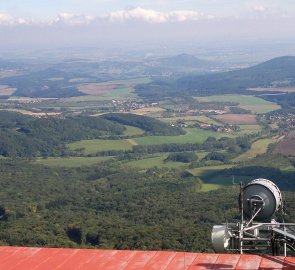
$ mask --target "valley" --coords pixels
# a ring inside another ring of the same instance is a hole
[[[61,247],[89,247],[113,249],[143,249],[182,250],[202,252],[212,252],[210,233],[212,225],[222,220],[230,220],[238,214],[236,200],[239,190],[238,185],[260,177],[268,178],[274,181],[284,193],[288,207],[288,221],[295,218],[294,198],[295,186],[294,178],[295,174],[294,130],[295,108],[293,88],[293,58],[280,58],[242,70],[228,70],[219,65],[219,73],[212,73],[212,63],[199,61],[186,55],[170,58],[162,58],[138,63],[114,62],[92,63],[80,61],[58,63],[51,67],[18,67],[8,73],[4,66],[0,82],[0,139],[0,174],[1,178],[0,233],[1,244]],[[279,75],[275,65],[286,66]],[[253,80],[266,73],[265,80]],[[151,70],[151,66],[156,67],[158,72]]]

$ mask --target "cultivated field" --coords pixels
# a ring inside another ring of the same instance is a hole
[[[126,165],[133,167],[144,169],[146,169],[154,167],[158,167],[175,168],[184,166],[187,164],[180,162],[165,162],[163,161],[167,158],[168,154],[160,154],[156,156],[148,157],[138,160],[127,162]]]
[[[79,91],[88,95],[93,96],[98,96],[105,99],[111,99],[136,96],[134,93],[134,87],[138,84],[144,83],[148,83],[150,80],[147,78],[140,78],[136,79],[118,80],[117,80],[101,83],[93,83],[83,84],[78,87]]]
[[[67,145],[71,150],[75,150],[77,149],[84,148],[84,154],[90,154],[102,151],[117,150],[128,150],[132,149],[133,144],[129,141],[125,139],[121,139],[123,140],[82,140],[77,142],[71,143]]]
[[[274,143],[278,140],[274,139],[260,139],[262,140],[255,141],[251,146],[250,150],[249,150],[233,160],[234,162],[238,162],[247,161],[252,158],[255,158],[257,155],[266,153],[270,144]]]
[[[181,144],[190,143],[201,143],[205,141],[209,136],[217,138],[226,137],[232,137],[233,135],[226,133],[222,133],[205,130],[200,129],[196,128],[189,128],[185,129],[187,133],[185,135],[173,136],[149,136],[137,137],[130,139],[104,140],[99,139],[95,140],[82,140],[77,142],[71,143],[67,145],[71,150],[77,150],[83,148],[83,154],[90,154],[102,151],[117,150],[131,150],[133,145],[151,145],[164,144],[177,143]],[[132,131],[135,132],[135,130]]]
[[[257,133],[261,131],[262,130],[261,126],[257,124],[258,125],[240,125],[240,131],[238,133],[239,135],[250,134]]]
[[[22,73],[16,70],[1,70],[0,73],[0,78],[3,78],[17,76],[22,74]]]
[[[276,104],[262,99],[254,96],[238,95],[216,95],[214,96],[200,97],[196,97],[197,100],[201,102],[230,102],[239,103],[238,107],[249,110],[253,113],[261,114],[262,113],[266,113],[280,108],[280,106]]]
[[[202,167],[191,169],[188,171],[190,172],[195,176],[199,176],[199,177],[203,175],[203,174],[208,172],[213,171],[221,170],[231,168],[235,165],[233,164],[229,164],[231,165],[224,165],[208,166]]]
[[[275,154],[279,154],[287,156],[295,156],[295,137],[294,135],[290,135],[280,141],[275,148],[274,151]]]
[[[9,86],[5,85],[0,85],[0,96],[9,96],[13,94],[16,90],[16,88],[10,88]]]
[[[224,114],[222,115],[218,115],[214,116],[214,120],[215,119],[222,122],[226,124],[235,125],[254,125],[257,123],[256,119],[256,115],[246,114]]]
[[[113,90],[116,88],[116,85],[105,85],[98,83],[88,83],[90,84],[85,84],[79,87],[79,91],[88,95],[95,96],[100,96]]]
[[[137,110],[132,110],[131,113],[139,115],[145,115],[149,114],[160,113],[164,111],[165,111],[165,109],[158,107],[144,107],[146,108],[135,109]]]
[[[126,129],[124,132],[124,135],[129,136],[133,136],[142,135],[144,132],[145,131],[141,129],[136,127],[130,126],[125,125]]]
[[[209,124],[220,125],[220,123],[209,117],[203,115],[199,116],[194,116],[189,115],[185,116],[174,117],[164,118],[159,118],[159,120],[164,121],[170,123],[174,123],[178,120],[182,120],[186,122],[192,122],[197,121]]]
[[[159,167],[174,168],[187,166],[188,164],[181,162],[176,162],[172,161],[164,162],[164,160],[168,157],[169,153],[163,153],[159,154],[150,156],[147,156],[139,160],[130,161],[126,163],[126,165],[143,169],[146,169],[154,167]],[[208,153],[209,152],[196,152],[195,154],[197,155],[199,160],[200,160],[205,157]]]
[[[232,137],[232,135],[227,133],[214,132],[212,131],[204,130],[197,128],[189,128],[185,129],[187,133],[185,135],[173,136],[147,136],[133,139],[139,144],[142,145],[169,144],[170,143],[180,143],[178,144],[185,143],[201,143],[205,141],[209,136],[217,138],[217,139],[223,137]]]
[[[1,110],[5,110],[9,111],[16,112],[27,115],[35,117],[40,117],[55,116],[59,115],[62,113],[54,112],[34,112],[26,110],[16,109],[0,109]]]

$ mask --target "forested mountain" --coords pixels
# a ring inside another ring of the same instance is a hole
[[[102,118],[120,123],[126,125],[134,126],[142,129],[147,133],[145,134],[154,135],[178,135],[185,134],[184,130],[180,128],[176,127],[172,127],[172,126],[166,123],[160,121],[151,117],[144,116],[132,114],[120,113],[109,113],[111,114],[106,114],[102,116]]]
[[[45,70],[30,73],[14,77],[10,77],[1,79],[0,83],[17,89],[14,93],[15,96],[36,97],[42,97],[51,98],[62,97],[81,96],[85,94],[79,92],[77,88],[75,83],[71,83],[71,79],[79,75],[75,74],[61,71],[54,69],[50,68]]]
[[[177,127],[173,127],[168,124],[149,117],[130,114],[107,114],[100,117],[80,116],[64,117],[58,117],[36,118],[13,112],[4,111],[0,111],[0,155],[7,157],[25,157],[46,156],[51,155],[55,156],[69,154],[69,149],[65,149],[65,143],[82,140],[88,140],[122,135],[126,129],[125,125],[137,127],[145,131],[145,134],[154,135],[176,135],[185,134],[185,131]]]
[[[97,117],[83,117],[83,116],[63,118],[50,117],[46,118],[35,118],[12,112],[0,111],[0,155],[7,157],[26,157],[56,155],[63,155],[65,151],[64,143],[84,139],[94,139],[106,135],[116,135],[123,134],[125,127],[121,124]]]
[[[231,93],[246,93],[248,88],[257,87],[286,87],[295,86],[295,56],[286,56],[273,59],[250,68],[222,73],[196,76],[197,75],[185,76],[174,81],[169,81],[159,80],[146,85],[141,85],[137,87],[137,93],[144,97],[157,97],[155,98],[172,96],[195,95],[207,95]]]

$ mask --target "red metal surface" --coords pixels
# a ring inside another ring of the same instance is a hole
[[[123,251],[109,250],[81,249],[35,248],[11,247],[0,247],[0,270],[44,270],[48,269],[53,270],[57,269],[66,270],[149,270],[186,270],[219,269],[229,269],[254,270],[258,269],[269,270],[295,270],[295,257],[280,257],[248,255],[210,254],[194,253],[174,252],[152,251]]]
[[[262,258],[260,256],[254,255],[242,255],[237,264],[236,269],[241,270],[254,270],[259,269],[261,262]]]
[[[260,266],[263,269],[270,269],[277,270],[286,269],[284,263],[284,257],[277,257],[267,256],[263,256],[262,259]]]
[[[189,270],[202,270],[213,269],[214,266],[219,256],[218,254],[198,254],[196,258],[193,262],[192,264],[189,268]]]

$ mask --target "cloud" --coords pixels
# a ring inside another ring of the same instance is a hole
[[[26,24],[29,22],[24,19],[15,17],[11,15],[3,13],[0,13],[0,25],[5,25],[9,26],[10,25],[15,25]]]
[[[56,20],[52,23],[60,24],[73,25],[82,25],[91,23],[91,22],[96,18],[92,16],[80,15],[68,13],[62,13],[58,15]]]
[[[139,20],[151,23],[177,22],[190,21],[197,20],[203,17],[203,14],[196,11],[190,10],[179,10],[168,12],[163,12],[157,11],[150,9],[145,9],[138,7],[130,9],[126,10],[123,10],[112,12],[105,16],[106,19],[112,22],[120,22],[132,20]]]
[[[176,22],[195,21],[206,17],[202,13],[192,10],[177,10],[166,12],[157,11],[152,9],[145,9],[138,7],[124,10],[120,10],[97,16],[93,16],[77,14],[69,13],[66,12],[58,14],[56,18],[51,20],[44,21],[38,20],[27,20],[20,18],[18,18],[8,14],[0,14],[0,25],[11,25],[30,24],[35,25],[42,24],[42,25],[46,24],[51,25],[58,24],[75,26],[78,25],[85,25],[90,24],[94,22],[114,22],[116,23],[132,21],[138,21],[150,23],[161,23]]]
[[[258,12],[264,12],[268,9],[266,7],[261,5],[258,5],[253,7],[253,11]]]
[[[294,17],[289,15],[285,12],[285,11],[280,8],[273,8],[267,7],[263,5],[257,5],[253,7],[252,8],[252,9],[256,14],[257,15],[264,18],[281,18]]]

